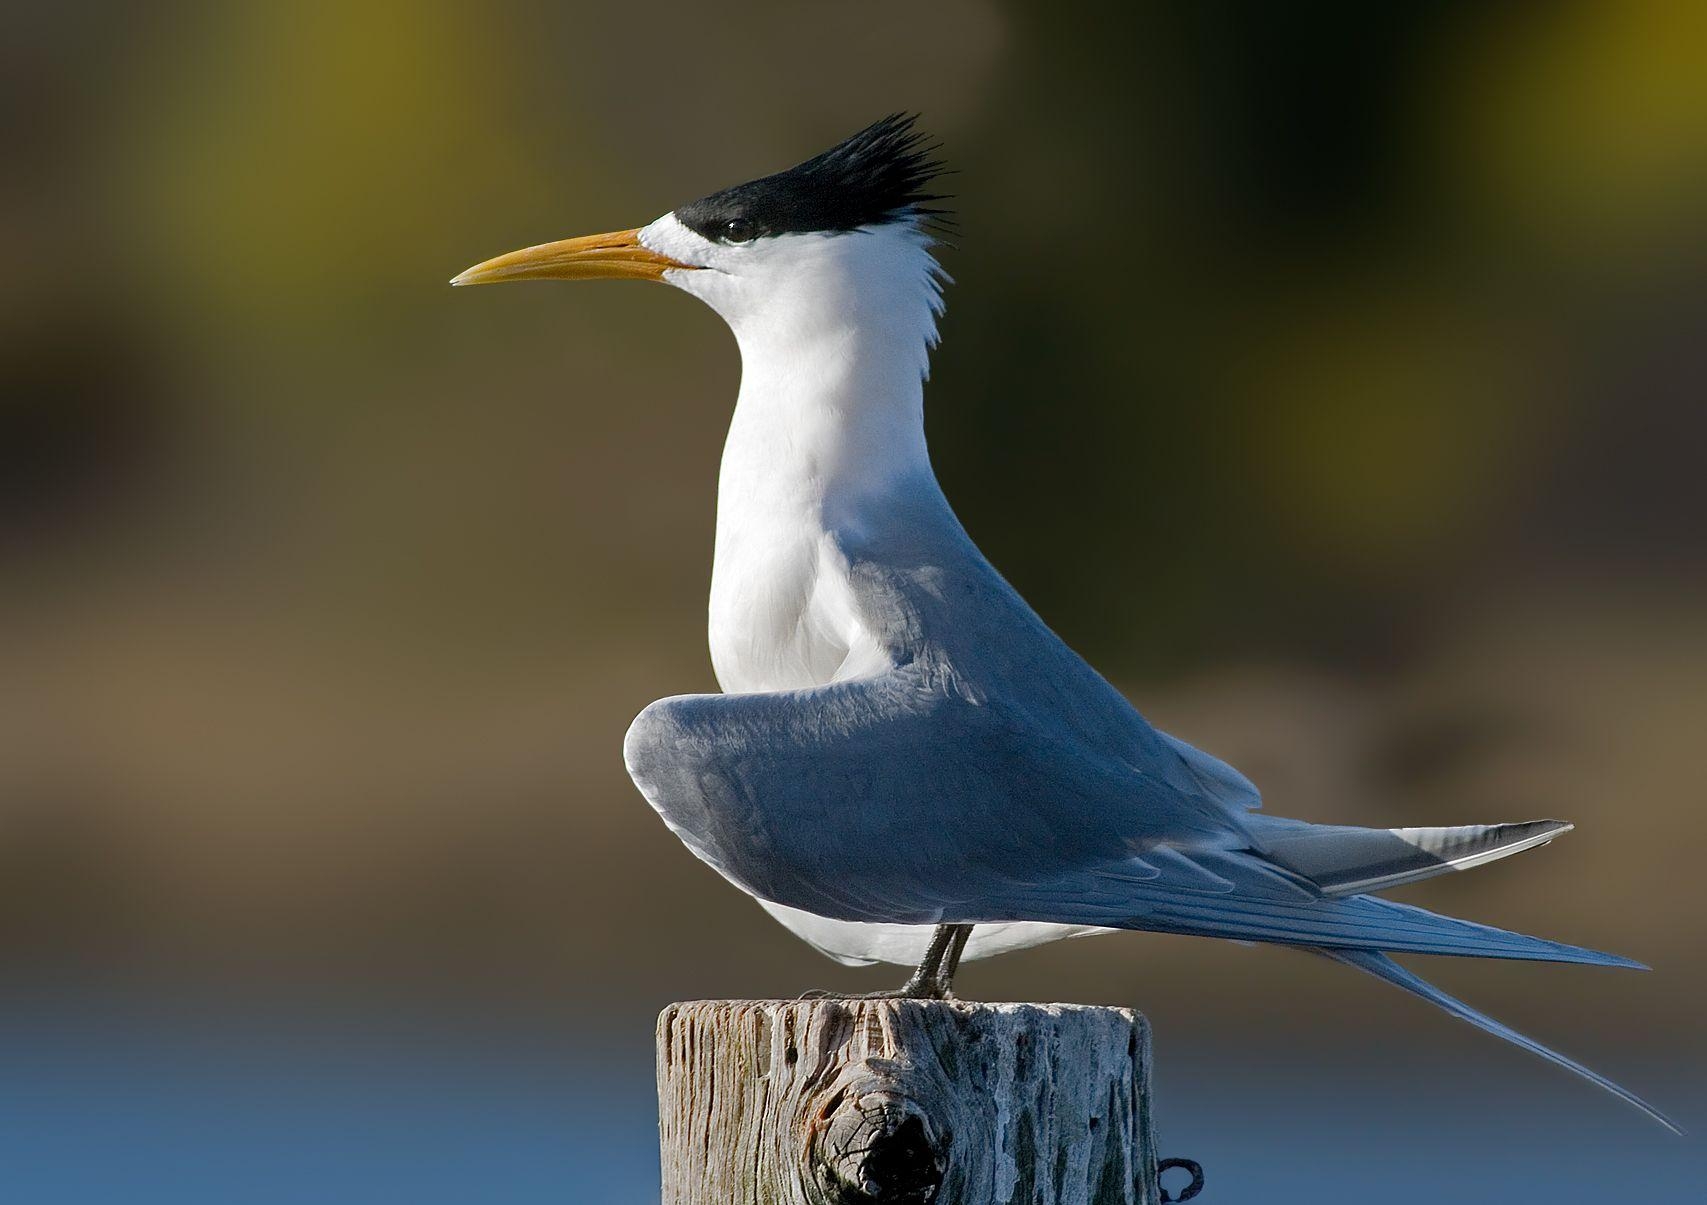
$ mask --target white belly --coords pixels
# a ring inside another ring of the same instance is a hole
[[[862,966],[882,962],[914,967],[921,961],[933,933],[934,926],[851,922],[835,920],[761,900],[761,904],[773,917],[819,951],[847,966]],[[1116,931],[1102,928],[1033,922],[979,924],[974,929],[963,952],[962,961],[989,957],[1061,939]]]

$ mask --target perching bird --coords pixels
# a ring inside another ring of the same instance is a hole
[[[451,283],[614,277],[662,281],[706,301],[734,330],[743,373],[721,467],[708,633],[713,666],[725,693],[671,697],[648,705],[626,734],[625,761],[638,788],[687,847],[819,950],[846,963],[917,963],[906,994],[946,996],[956,963],[1061,937],[1126,928],[1280,943],[1308,949],[1378,976],[1599,1084],[1671,1126],[1657,1111],[1607,1079],[1474,1011],[1400,967],[1388,955],[1418,952],[1638,967],[1619,957],[1429,913],[1374,893],[1534,848],[1571,828],[1560,822],[1391,830],[1317,825],[1260,814],[1258,790],[1233,767],[1157,730],[1050,629],[978,551],[935,481],[924,438],[922,395],[945,279],[933,256],[938,165],[910,117],[890,116],[794,168],[705,196],[637,229],[534,246],[475,265]]]

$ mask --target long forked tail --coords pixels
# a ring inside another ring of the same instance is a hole
[[[1571,1071],[1636,1107],[1677,1135],[1683,1133],[1679,1126],[1658,1110],[1633,1093],[1607,1078],[1476,1010],[1405,969],[1381,952],[1372,950],[1317,948],[1315,952],[1333,960],[1362,970],[1426,1000],[1454,1016]]]

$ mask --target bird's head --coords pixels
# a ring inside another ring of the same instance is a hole
[[[875,327],[916,343],[921,360],[934,339],[942,276],[929,250],[944,217],[929,186],[941,169],[910,115],[888,116],[817,156],[784,171],[715,192],[675,209],[645,227],[552,242],[509,253],[470,267],[450,282],[456,286],[520,280],[639,279],[668,283],[704,300],[730,324],[745,350],[783,339],[794,346],[845,339],[852,329]]]

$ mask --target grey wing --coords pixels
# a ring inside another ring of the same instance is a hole
[[[690,848],[743,889],[766,900],[840,920],[906,923],[1033,921],[1129,928],[1323,947],[1615,963],[1614,957],[1446,917],[1368,895],[1336,896],[1258,851],[1232,811],[1122,762],[1095,754],[1070,731],[1023,711],[973,702],[908,667],[876,678],[777,694],[683,696],[651,704],[633,724],[624,747],[630,773],[649,801]]]
[[[1082,906],[1118,912],[1126,878],[1160,873],[1137,854],[1156,843],[1242,843],[1226,809],[1183,793],[1167,781],[1087,748],[1069,729],[999,705],[975,702],[928,680],[922,671],[906,667],[882,676],[797,692],[683,696],[655,702],[635,721],[624,747],[630,773],[647,799],[694,852],[752,895],[837,919],[904,923],[1018,919],[1028,892],[1039,888],[1044,908]],[[1063,882],[1091,884],[1080,903],[1060,900]],[[1178,873],[1221,890],[1228,886],[1188,865]],[[1114,884],[1085,876],[1095,868],[1120,876]]]

